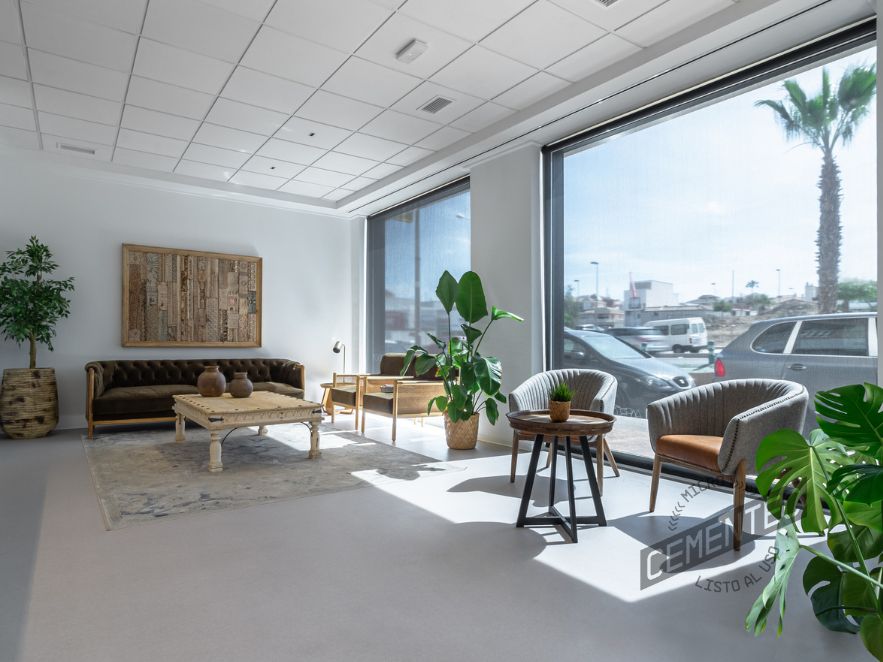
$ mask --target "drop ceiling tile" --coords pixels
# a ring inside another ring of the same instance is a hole
[[[329,152],[316,161],[314,165],[321,168],[351,175],[360,175],[374,166],[379,165],[377,161],[362,158],[333,152]]]
[[[128,76],[124,73],[29,49],[29,56],[32,78],[34,82],[121,102],[125,93]],[[2,52],[0,52],[0,61],[2,61]]]
[[[278,138],[326,149],[331,149],[352,133],[350,130],[335,127],[297,117],[292,117],[280,129],[277,133]]]
[[[533,68],[493,52],[480,46],[475,46],[432,77],[434,82],[486,99],[492,98],[527,78],[537,71]]]
[[[14,0],[0,0],[0,40],[13,43],[22,43],[22,38],[19,19],[18,8],[18,3]]]
[[[313,93],[314,89],[305,85],[267,74],[240,66],[236,68],[233,74],[222,91],[221,96],[237,101],[285,113],[290,115]]]
[[[0,125],[7,127],[21,129],[31,131],[36,131],[34,116],[32,109],[24,107],[4,104],[0,103]]]
[[[20,79],[27,79],[27,73],[26,62],[22,46],[15,44],[0,41],[0,75],[8,76]]]
[[[541,69],[566,56],[588,43],[602,36],[606,31],[585,21],[548,1],[543,0],[533,5],[481,41],[482,46],[534,67]]]
[[[383,108],[319,90],[296,112],[297,116],[351,130],[356,130],[381,112]]]
[[[241,15],[259,21],[263,21],[273,4],[274,0],[202,0],[206,3]]]
[[[254,156],[242,166],[242,170],[268,175],[281,177],[289,179],[295,176],[304,169],[304,166],[294,164],[276,159],[272,159],[261,156]]]
[[[61,13],[86,21],[136,34],[140,32],[147,0],[29,0],[44,8]]]
[[[114,152],[112,159],[114,163],[130,166],[166,172],[172,172],[178,162],[177,158],[130,150],[118,147]]]
[[[352,57],[341,66],[322,87],[324,90],[382,106],[389,106],[420,84],[420,79],[398,72],[368,61]]]
[[[250,172],[240,171],[233,176],[229,181],[234,184],[242,185],[260,188],[275,190],[288,181],[287,178],[272,176]]]
[[[453,127],[472,132],[477,132],[513,113],[512,110],[491,102],[488,102],[452,123]]]
[[[296,176],[296,180],[306,182],[334,187],[341,186],[352,178],[350,175],[318,168],[314,167],[308,167]]]
[[[213,106],[206,120],[216,124],[268,136],[273,134],[289,119],[287,114],[281,113],[226,99],[219,98]]]
[[[38,116],[41,132],[94,143],[109,145],[113,145],[116,137],[116,127],[53,114],[39,111]]]
[[[408,95],[392,106],[393,109],[423,119],[427,119],[445,124],[463,115],[484,103],[483,99],[444,87],[435,83],[426,81]],[[443,97],[453,102],[436,113],[432,114],[418,110],[437,97]]]
[[[436,0],[410,0],[400,9],[402,13],[472,41],[478,41],[508,20],[517,13],[532,3],[535,0],[495,0],[491,2],[478,0],[447,0],[443,2]]]
[[[340,200],[352,194],[352,192],[348,190],[344,189],[337,189],[323,196],[326,200],[336,201]]]
[[[374,4],[391,9],[397,9],[403,5],[406,0],[369,0]]]
[[[45,132],[41,134],[44,151],[61,153],[66,155],[103,161],[110,161],[113,150],[111,146],[65,137],[52,135]],[[85,151],[79,151],[63,149],[62,145],[74,146],[83,150],[92,150],[92,154]]]
[[[387,163],[382,163],[363,173],[363,176],[375,179],[381,179],[388,176],[401,169],[401,166],[398,166]]]
[[[218,93],[232,71],[233,65],[222,61],[142,38],[139,43],[133,73],[156,80],[211,94]]]
[[[395,165],[406,166],[430,155],[433,151],[413,146],[388,160],[388,162]]]
[[[667,2],[618,29],[617,33],[626,39],[644,47],[651,45],[733,4],[730,0],[708,0],[700,3],[693,0],[669,0]]]
[[[31,107],[32,103],[30,85],[27,81],[8,77],[0,76],[0,102],[26,107]]]
[[[247,51],[241,63],[245,66],[318,88],[347,58],[346,54],[283,32],[263,26]]]
[[[469,132],[449,126],[446,126],[418,142],[417,146],[432,150],[439,150],[468,136]]]
[[[214,100],[213,96],[192,90],[135,76],[131,77],[127,97],[128,104],[201,120],[206,115]]]
[[[279,190],[290,194],[311,197],[321,197],[331,192],[333,187],[293,180],[282,186]]]
[[[421,78],[428,77],[450,62],[472,45],[470,42],[405,16],[397,13],[379,28],[355,54],[365,59]],[[427,50],[410,64],[396,60],[396,53],[415,38],[428,44]]]
[[[187,141],[154,135],[123,128],[121,128],[117,140],[117,146],[145,152],[179,158],[187,146]]]
[[[40,85],[34,85],[34,91],[38,110],[96,122],[115,126],[119,123],[122,104],[117,102]]]
[[[374,4],[367,3],[363,0],[277,0],[266,22],[276,28],[346,52],[352,52],[360,46],[367,37],[391,15],[391,11]]]
[[[207,123],[203,123],[193,138],[194,142],[252,154],[265,142],[266,137],[247,132]]]
[[[207,179],[222,181],[226,181],[235,173],[235,168],[231,168],[185,160],[181,160],[174,172],[178,174]]]
[[[352,191],[357,191],[362,189],[375,183],[376,180],[363,176],[349,180],[350,181],[343,187]]]
[[[0,146],[28,149],[39,149],[38,133],[7,127],[0,127]]]
[[[493,99],[493,101],[507,107],[517,109],[523,109],[543,99],[567,86],[568,82],[544,72],[540,72]]]
[[[72,19],[28,3],[22,3],[22,15],[29,47],[116,70],[129,73],[138,38],[134,35],[94,24]]]
[[[291,142],[274,138],[270,138],[258,151],[258,155],[289,162],[304,165],[310,165],[321,156],[325,154],[326,150],[314,147]]]
[[[576,82],[625,58],[641,49],[630,42],[615,35],[609,34],[596,41],[548,68],[548,72],[572,82]]]
[[[237,169],[241,167],[250,156],[241,152],[210,146],[191,143],[187,148],[184,157],[189,160],[220,166]]]
[[[407,144],[412,144],[441,128],[440,124],[390,110],[387,110],[363,127],[361,131],[367,134]]]
[[[355,133],[335,147],[335,151],[351,155],[383,161],[406,148],[409,145],[359,133]]]
[[[147,37],[221,60],[237,62],[260,26],[259,22],[214,6],[191,0],[150,0],[142,34]]]
[[[572,12],[593,23],[607,30],[614,30],[625,24],[666,1],[667,0],[630,0],[626,2],[618,2],[606,7],[599,3],[583,0],[551,0],[557,5]]]
[[[128,105],[124,109],[121,126],[133,130],[189,141],[200,126],[200,122],[196,120]]]

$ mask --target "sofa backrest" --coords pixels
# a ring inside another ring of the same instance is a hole
[[[290,383],[284,374],[298,364],[288,359],[260,358],[246,359],[197,359],[115,360],[91,362],[87,367],[93,366],[101,371],[100,377],[104,388],[182,384],[196,385],[199,376],[207,365],[217,365],[228,381],[232,380],[234,372],[247,372],[249,379],[253,382],[276,381]]]

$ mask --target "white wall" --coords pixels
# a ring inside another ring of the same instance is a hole
[[[489,304],[520,315],[525,318],[524,324],[504,319],[495,323],[482,346],[482,352],[500,358],[503,368],[503,392],[507,393],[534,374],[543,370],[543,320],[542,225],[540,191],[540,148],[534,144],[525,146],[474,166],[470,174],[472,242],[471,249],[472,267],[482,278]],[[511,439],[511,430],[503,414],[493,428],[482,415],[480,433],[481,439],[506,442]]]
[[[111,178],[76,168],[0,153],[0,250],[18,248],[33,234],[50,245],[60,266],[57,277],[76,277],[71,316],[59,324],[54,353],[39,347],[38,364],[57,368],[62,428],[84,426],[85,363],[93,359],[275,356],[296,359],[306,364],[307,398],[319,399],[319,382],[327,380],[341,359],[329,351],[334,341],[341,338],[349,347],[348,366],[356,365],[358,322],[353,291],[363,267],[354,242],[361,242],[362,222],[216,197],[199,193],[158,189],[131,177]],[[125,348],[121,347],[121,246],[124,242],[262,256],[263,260],[263,346],[257,349]],[[27,367],[27,349],[0,340],[0,368]]]

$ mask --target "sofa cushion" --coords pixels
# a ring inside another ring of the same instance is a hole
[[[704,435],[686,435],[674,434],[659,437],[656,446],[656,451],[659,455],[691,464],[715,472],[719,471],[718,459],[724,437]]]
[[[342,385],[332,388],[331,393],[332,402],[342,405],[356,406],[356,393],[357,389],[356,385]]]
[[[142,418],[151,417],[170,417],[174,415],[172,409],[174,405],[173,396],[181,394],[197,394],[197,387],[184,384],[173,384],[172,385],[142,386],[113,388],[106,391],[99,397],[93,400],[93,411],[96,419],[108,419],[138,417]]]
[[[374,392],[376,393],[367,393],[363,395],[363,406],[366,410],[391,415],[393,411],[393,393]]]

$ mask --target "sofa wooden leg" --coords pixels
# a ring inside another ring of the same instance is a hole
[[[654,512],[655,508],[661,467],[661,460],[658,454],[654,454],[654,459],[651,484],[650,500],[649,507],[649,512]]]
[[[733,546],[734,550],[738,551],[741,547],[744,513],[744,503],[746,484],[746,462],[743,460],[738,463],[735,479],[734,487]]]
[[[94,425],[95,424],[90,421],[88,423],[87,434],[89,440],[94,439]]]

